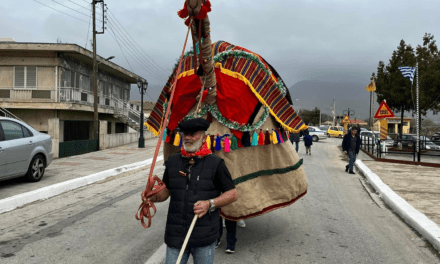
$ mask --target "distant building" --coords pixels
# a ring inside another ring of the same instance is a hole
[[[394,117],[392,118],[387,118],[388,124],[388,133],[395,134],[399,133],[399,127],[402,125],[400,117]],[[407,134],[410,133],[410,125],[411,121],[413,118],[408,117],[404,117],[403,120],[403,134]],[[375,119],[373,125],[373,130],[376,131],[380,131],[380,119]]]
[[[64,150],[78,144],[82,141],[91,148],[96,148],[97,142],[92,142],[93,136],[94,104],[93,81],[93,53],[75,44],[47,43],[22,43],[9,39],[1,38],[0,43],[0,114],[7,112],[24,121],[39,131],[49,133],[55,141],[59,140],[60,156],[75,154]],[[130,106],[129,99],[131,84],[135,84],[139,78],[145,82],[145,79],[97,55],[98,67],[98,112],[100,121],[107,121],[107,134],[127,133],[130,125],[135,130],[139,130],[139,112]]]

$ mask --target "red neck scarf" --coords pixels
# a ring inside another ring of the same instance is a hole
[[[191,153],[189,153],[185,151],[183,145],[181,148],[181,155],[188,158],[194,157],[196,156],[200,158],[204,157],[204,156],[212,154],[211,150],[207,148],[207,146],[206,142],[204,143],[203,143],[199,150],[195,152]]]

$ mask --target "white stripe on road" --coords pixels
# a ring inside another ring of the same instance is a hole
[[[162,262],[165,258],[166,252],[166,244],[162,244],[154,254],[149,258],[145,264],[158,264]]]
[[[125,172],[143,167],[152,163],[153,158],[111,169],[86,176],[47,186],[36,190],[24,193],[10,197],[0,200],[0,214],[5,212],[10,211],[20,206],[39,200],[43,200],[68,191],[93,183],[102,180],[111,176],[114,176]],[[163,155],[157,157],[157,161],[163,160]]]
[[[379,194],[386,204],[389,206],[411,226],[415,229],[437,249],[440,251],[440,227],[412,206],[405,200],[397,194],[387,185],[380,179],[378,175],[371,171],[361,160],[357,160],[355,163],[358,169],[364,174],[368,181]]]

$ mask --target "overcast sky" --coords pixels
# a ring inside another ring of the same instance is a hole
[[[280,0],[276,1],[246,0],[211,0],[213,12],[209,13],[211,24],[211,37],[213,41],[223,40],[249,49],[263,56],[278,72],[289,87],[300,81],[311,80],[348,81],[363,84],[352,91],[363,93],[371,75],[375,71],[380,60],[387,62],[402,38],[414,47],[422,43],[422,39],[425,32],[433,34],[437,41],[440,36],[440,1],[432,0],[407,1],[375,0]],[[105,0],[111,13],[107,15],[110,20],[105,34],[97,36],[98,54],[103,57],[116,56],[113,62],[147,79],[150,83],[149,96],[156,100],[173,66],[181,52],[186,32],[186,27],[176,13],[183,6],[184,0]],[[56,42],[58,38],[64,43],[75,43],[90,50],[91,29],[89,32],[90,0],[1,0],[0,11],[0,37],[11,37],[20,42]],[[127,61],[112,35],[111,26],[120,39]],[[40,2],[65,13],[64,14],[36,2]],[[124,29],[118,29],[116,18]],[[122,37],[125,29],[130,37]],[[134,51],[138,44],[142,48]],[[79,18],[83,21],[71,17],[66,14]],[[130,43],[124,44],[126,38]]]

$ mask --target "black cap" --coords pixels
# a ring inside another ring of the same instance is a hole
[[[190,119],[182,122],[178,124],[178,129],[179,127],[180,132],[187,133],[193,133],[199,131],[205,131],[209,128],[210,124],[208,121],[202,118],[196,118],[194,119]]]

